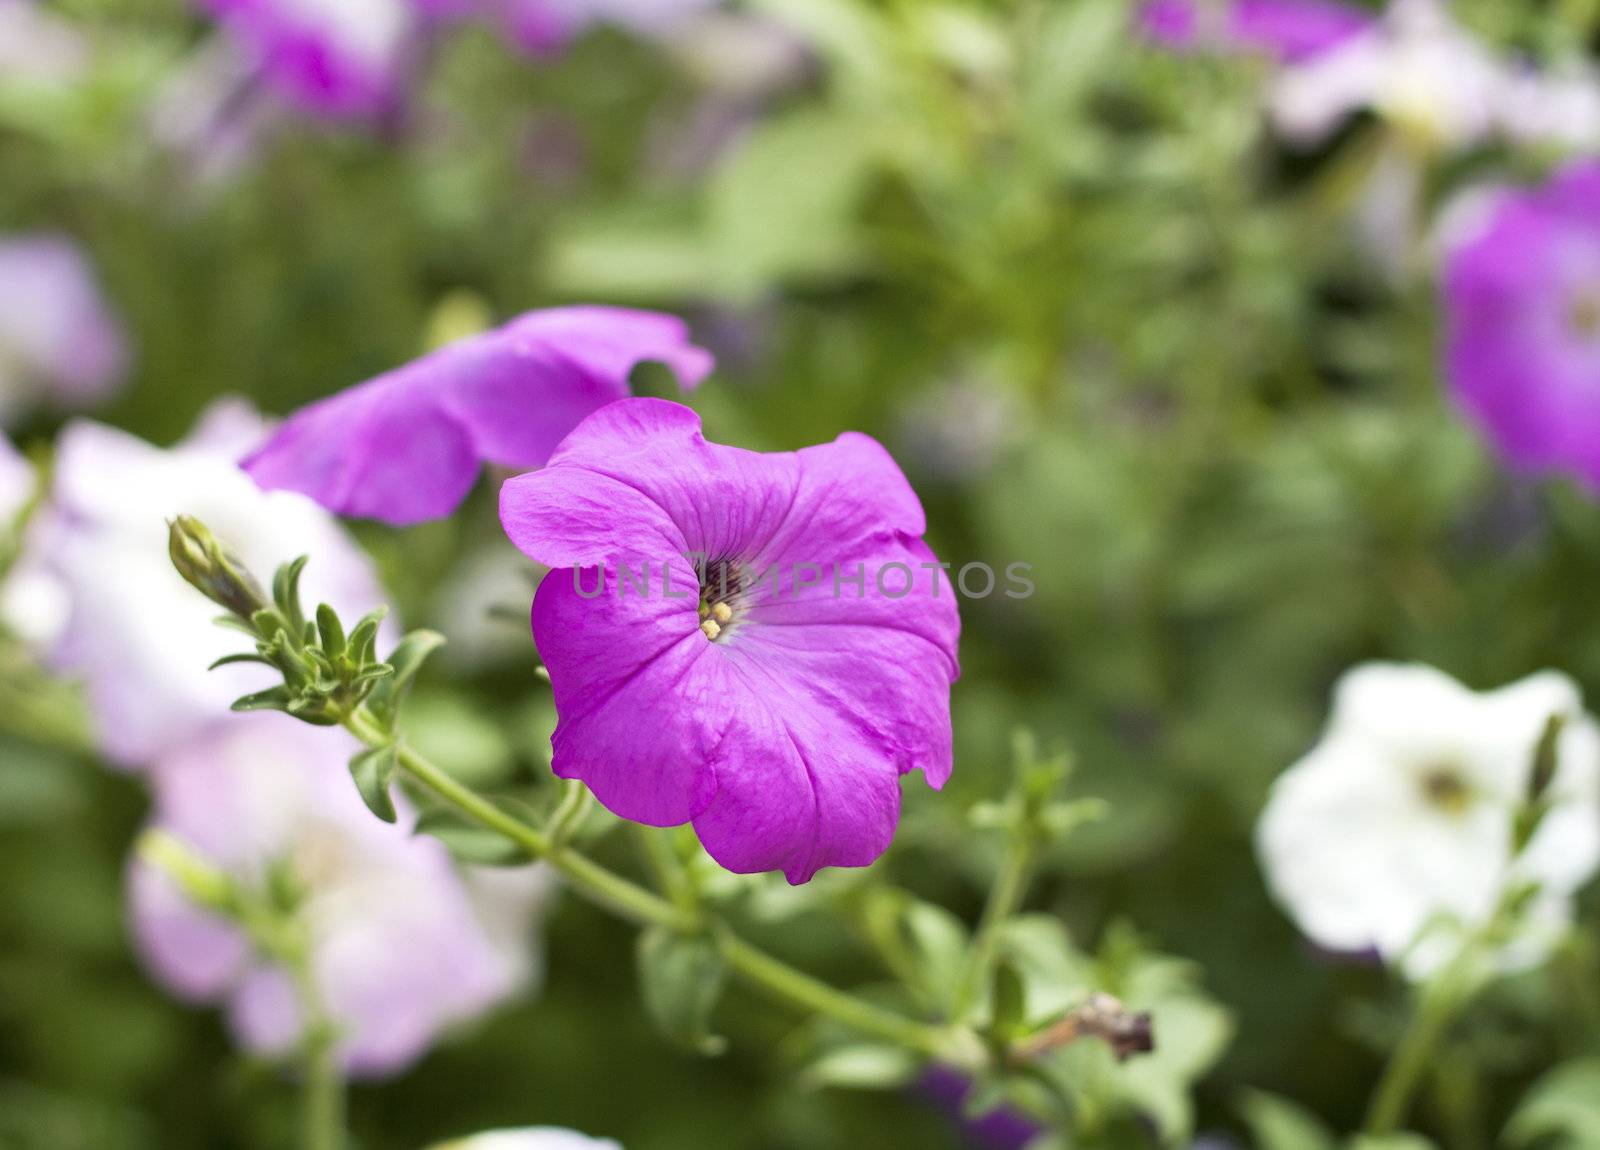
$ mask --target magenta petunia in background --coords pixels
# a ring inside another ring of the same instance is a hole
[[[325,1009],[339,1028],[342,1058],[349,1073],[370,1077],[397,1073],[415,1061],[448,1029],[481,1014],[529,984],[537,972],[530,933],[551,885],[543,867],[459,872],[441,842],[411,834],[412,813],[403,804],[398,826],[375,820],[351,787],[344,763],[357,746],[344,732],[306,726],[277,715],[226,716],[204,734],[167,754],[149,772],[155,798],[151,825],[173,836],[246,889],[264,897],[270,883],[295,889],[310,941],[313,976]],[[193,904],[169,877],[136,857],[128,873],[131,924],[138,952],[153,975],[179,998],[225,1005],[231,1030],[242,1048],[270,1057],[292,1056],[303,1031],[303,1010],[290,976],[282,967],[255,952],[241,928]]]
[[[1172,48],[1185,50],[1204,45],[1261,52],[1284,62],[1300,62],[1340,46],[1373,24],[1373,15],[1359,8],[1332,0],[1233,0],[1209,5],[1203,0],[1150,0],[1140,8],[1140,27],[1152,40]]]
[[[54,407],[79,408],[104,398],[124,380],[130,356],[123,327],[103,293],[89,260],[74,240],[53,232],[0,237],[0,424],[5,424],[8,413],[40,401]]]
[[[331,119],[370,119],[380,117],[398,105],[418,22],[411,0],[202,0],[274,92],[303,111]]]
[[[1574,473],[1592,489],[1600,490],[1600,162],[1586,160],[1563,169],[1542,187],[1502,192],[1475,213],[1475,223],[1459,228],[1443,259],[1447,375],[1454,398],[1513,468],[1527,472]]]
[[[711,355],[690,343],[684,322],[668,315],[604,307],[570,307],[531,312],[498,329],[459,340],[412,363],[300,410],[243,463],[263,488],[301,491],[335,512],[403,525],[446,516],[464,499],[484,462],[520,469],[541,466],[562,438],[591,412],[629,394],[629,376],[635,365],[652,360],[667,364],[685,389],[695,387],[712,369]]]
[[[556,450],[545,469],[510,479],[501,490],[501,523],[521,551],[554,569],[537,590],[532,613],[533,634],[550,673],[558,716],[552,768],[563,777],[582,778],[609,810],[652,826],[692,822],[708,852],[737,873],[782,869],[791,883],[805,882],[823,866],[866,866],[887,848],[899,817],[899,776],[918,769],[936,789],[951,773],[950,685],[957,676],[958,611],[951,585],[924,541],[924,512],[902,473],[879,443],[856,433],[793,453],[764,454],[708,443],[692,410],[660,399],[615,402],[586,420]]]

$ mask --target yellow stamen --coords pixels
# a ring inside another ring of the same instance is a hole
[[[717,602],[711,609],[711,615],[718,624],[725,624],[729,622],[733,615],[732,609],[726,602]]]
[[[700,624],[700,629],[708,640],[714,640],[721,634],[721,627],[714,619],[707,619]]]

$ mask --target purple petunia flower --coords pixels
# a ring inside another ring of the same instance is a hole
[[[1447,246],[1443,276],[1446,323],[1446,370],[1454,397],[1512,467],[1525,472],[1565,471],[1578,475],[1591,489],[1600,490],[1600,161],[1583,161],[1563,169],[1544,187],[1503,193],[1476,213],[1477,222]]]
[[[531,312],[498,329],[459,340],[420,359],[299,411],[243,464],[263,488],[300,491],[340,514],[376,518],[398,526],[446,516],[466,497],[484,461],[520,470],[541,466],[560,440],[591,412],[628,394],[628,375],[639,362],[663,361],[686,388],[696,386],[712,368],[711,355],[689,343],[684,323],[668,315],[603,307],[570,307]]]
[[[47,233],[0,238],[0,425],[11,411],[42,398],[64,407],[81,407],[104,397],[122,382],[129,360],[124,332],[102,293],[92,268],[79,247],[65,236]]]
[[[264,83],[285,100],[304,111],[330,119],[376,119],[392,111],[398,104],[418,22],[410,0],[201,0],[242,51],[257,67]]]
[[[1373,24],[1371,13],[1333,0],[1229,0],[1225,3],[1209,6],[1202,0],[1149,0],[1139,11],[1140,28],[1152,40],[1170,48],[1185,50],[1208,44],[1263,53],[1282,62],[1292,63],[1306,60],[1340,46]]]
[[[964,1105],[973,1088],[972,1079],[951,1068],[935,1065],[925,1072],[918,1084],[919,1091],[958,1121],[971,1144],[989,1150],[1023,1150],[1047,1131],[1046,1127],[1037,1119],[1010,1105],[1002,1105],[975,1117],[967,1117],[964,1112]]]
[[[294,889],[309,936],[314,979],[325,1009],[339,1029],[343,1060],[350,1073],[369,1077],[396,1073],[415,1061],[446,1029],[479,1015],[528,984],[536,970],[526,937],[549,892],[548,874],[542,867],[458,873],[442,843],[411,834],[409,809],[396,826],[374,819],[351,787],[343,763],[357,747],[343,732],[305,726],[275,715],[230,716],[156,764],[149,775],[156,794],[152,825],[176,838],[250,891]],[[175,994],[189,1001],[226,1003],[230,1028],[243,1048],[272,1058],[291,1055],[302,1034],[303,1008],[287,971],[257,953],[240,927],[193,904],[167,874],[136,857],[128,873],[131,924],[138,951],[152,973]]]
[[[899,776],[918,769],[938,789],[951,773],[950,685],[957,676],[959,618],[951,585],[922,537],[926,521],[915,494],[883,447],[859,433],[794,453],[762,454],[706,442],[695,412],[666,400],[617,401],[585,421],[557,449],[544,469],[508,480],[501,493],[501,523],[520,550],[554,569],[540,585],[531,611],[534,635],[551,677],[558,717],[551,764],[559,776],[583,779],[609,810],[651,826],[692,822],[709,854],[732,872],[782,869],[791,883],[805,882],[823,866],[863,866],[878,858],[891,840],[899,813]]]

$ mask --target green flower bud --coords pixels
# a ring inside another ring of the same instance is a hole
[[[213,602],[246,621],[267,606],[266,596],[257,582],[239,559],[213,536],[203,523],[191,516],[181,515],[169,522],[169,554],[175,567],[183,578]]]

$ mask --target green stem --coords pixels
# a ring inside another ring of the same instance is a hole
[[[1002,928],[1020,907],[1026,892],[1038,853],[1036,836],[1023,828],[1016,835],[993,885],[972,941],[952,1003],[952,1017],[961,1019],[976,1006],[994,967]]]
[[[337,1050],[337,1029],[326,1014],[307,953],[301,947],[289,964],[305,1019],[305,1034],[302,1052],[303,1088],[302,1103],[302,1145],[308,1150],[345,1150],[345,1112],[344,1083]]]
[[[575,891],[637,925],[664,926],[676,930],[698,929],[698,912],[691,914],[570,849],[556,846],[544,832],[525,824],[458,781],[403,743],[398,754],[399,766],[416,781],[478,825],[498,833],[563,874]],[[948,1031],[872,1005],[796,969],[741,939],[720,923],[712,931],[720,953],[732,972],[772,997],[806,1011],[823,1014],[844,1025],[926,1055],[973,1067],[985,1057],[976,1037],[964,1031]],[[368,746],[382,746],[394,740],[368,713],[359,710],[348,717],[345,726]]]
[[[886,1040],[932,1058],[970,1065],[974,1057],[981,1057],[981,1048],[971,1048],[961,1041],[964,1031],[949,1031],[912,1020],[894,1012],[885,1010],[835,988],[776,959],[721,926],[714,933],[718,948],[730,970],[774,997],[832,1019],[854,1029]]]
[[[480,826],[496,832],[523,849],[532,858],[541,859],[568,879],[569,883],[593,901],[639,925],[682,926],[680,914],[670,903],[568,849],[558,848],[543,831],[527,825],[473,791],[402,743],[398,753],[399,764],[412,778]],[[367,713],[358,711],[345,722],[348,729],[370,747],[382,746],[393,740]]]
[[[1432,1065],[1436,1050],[1462,1004],[1463,996],[1456,991],[1456,974],[1463,962],[1458,960],[1439,974],[1424,990],[1415,1016],[1392,1055],[1374,1094],[1364,1129],[1369,1136],[1380,1137],[1396,1133],[1405,1121],[1414,1095]]]
[[[698,895],[668,837],[669,831],[662,828],[633,824],[646,867],[656,885],[688,919],[699,918]]]

